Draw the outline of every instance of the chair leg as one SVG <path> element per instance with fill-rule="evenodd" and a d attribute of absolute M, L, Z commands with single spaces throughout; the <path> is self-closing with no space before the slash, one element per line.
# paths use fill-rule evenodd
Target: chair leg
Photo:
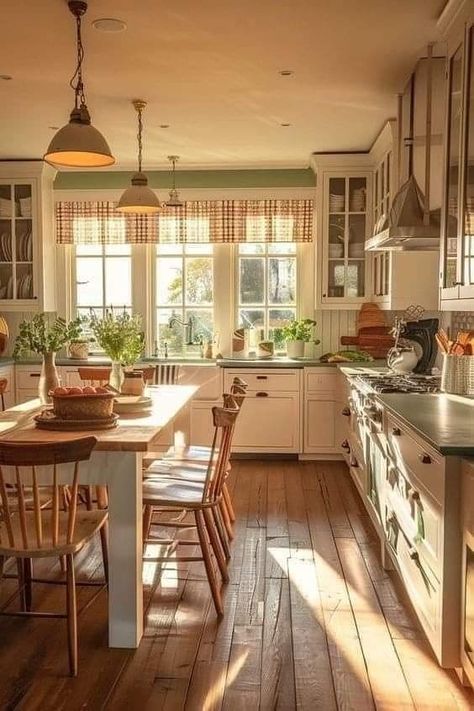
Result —
<path fill-rule="evenodd" d="M 196 509 L 195 514 L 196 525 L 204 562 L 216 612 L 219 617 L 223 616 L 223 606 L 219 588 L 218 587 L 211 556 L 210 547 L 206 532 L 206 528 L 202 511 Z"/>
<path fill-rule="evenodd" d="M 221 514 L 220 509 L 217 507 L 212 509 L 212 513 L 214 518 L 215 524 L 224 553 L 227 563 L 231 558 L 231 552 L 228 537 L 223 523 Z"/>
<path fill-rule="evenodd" d="M 97 486 L 96 491 L 97 505 L 99 509 L 108 509 L 108 494 L 106 486 Z"/>
<path fill-rule="evenodd" d="M 24 589 L 25 607 L 26 611 L 31 611 L 32 607 L 32 558 L 24 558 L 23 561 L 23 571 Z"/>
<path fill-rule="evenodd" d="M 216 527 L 213 515 L 210 510 L 206 508 L 203 511 L 204 519 L 211 544 L 215 557 L 216 558 L 223 582 L 228 582 L 229 578 L 226 559 L 220 539 Z"/>
<path fill-rule="evenodd" d="M 223 497 L 225 501 L 226 507 L 231 523 L 235 523 L 236 517 L 232 502 L 231 496 L 226 483 L 224 482 L 222 493 L 223 493 Z"/>
<path fill-rule="evenodd" d="M 107 585 L 109 581 L 109 559 L 108 552 L 109 534 L 108 521 L 105 521 L 99 532 L 100 534 L 102 553 L 104 571 L 104 575 Z"/>
<path fill-rule="evenodd" d="M 26 609 L 26 601 L 25 590 L 24 573 L 23 562 L 21 558 L 17 558 L 16 560 L 18 579 L 20 606 L 22 612 L 28 611 Z"/>
<path fill-rule="evenodd" d="M 3 572 L 5 559 L 3 556 L 0 556 L 0 580 L 1 580 L 3 576 Z"/>
<path fill-rule="evenodd" d="M 86 503 L 86 507 L 89 511 L 93 509 L 92 487 L 90 486 L 85 486 L 84 489 L 84 494 Z"/>
<path fill-rule="evenodd" d="M 222 498 L 221 498 L 218 504 L 224 526 L 228 536 L 229 540 L 233 540 L 234 536 L 233 530 L 226 507 Z"/>
<path fill-rule="evenodd" d="M 66 555 L 67 591 L 67 615 L 68 637 L 68 649 L 69 655 L 70 675 L 74 677 L 77 676 L 78 664 L 77 633 L 77 616 L 76 593 L 75 581 L 74 560 L 74 555 Z"/>

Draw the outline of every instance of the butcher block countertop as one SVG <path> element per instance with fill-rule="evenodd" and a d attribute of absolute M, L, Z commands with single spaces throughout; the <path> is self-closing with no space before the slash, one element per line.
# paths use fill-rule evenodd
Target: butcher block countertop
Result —
<path fill-rule="evenodd" d="M 470 398 L 446 394 L 422 394 L 394 393 L 392 394 L 377 394 L 377 399 L 383 406 L 416 432 L 420 437 L 430 444 L 443 455 L 447 456 L 474 457 L 474 398 Z"/>
<path fill-rule="evenodd" d="M 60 431 L 43 430 L 36 427 L 33 417 L 45 408 L 37 398 L 0 413 L 0 440 L 18 443 L 29 442 L 61 441 L 73 437 L 95 436 L 98 441 L 95 449 L 107 451 L 127 451 L 146 452 L 153 448 L 153 444 L 162 431 L 191 400 L 198 389 L 198 386 L 165 385 L 148 388 L 147 393 L 153 400 L 152 410 L 145 414 L 136 416 L 128 415 L 121 415 L 116 428 L 110 430 Z"/>

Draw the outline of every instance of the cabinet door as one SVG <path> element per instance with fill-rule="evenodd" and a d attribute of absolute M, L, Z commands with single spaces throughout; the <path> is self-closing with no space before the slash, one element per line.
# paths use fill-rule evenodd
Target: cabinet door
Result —
<path fill-rule="evenodd" d="M 304 425 L 304 453 L 326 453 L 339 452 L 339 447 L 336 448 L 336 419 L 337 405 L 332 398 L 335 397 L 331 394 L 320 393 L 317 395 L 307 397 L 305 402 Z"/>
<path fill-rule="evenodd" d="M 233 449 L 238 452 L 279 452 L 296 453 L 300 451 L 299 439 L 300 425 L 300 399 L 298 393 L 272 393 L 265 397 L 249 394 L 245 400 L 238 418 L 235 430 Z"/>
<path fill-rule="evenodd" d="M 464 226 L 462 237 L 464 242 L 463 247 L 462 275 L 460 293 L 460 298 L 474 298 L 474 53 L 473 49 L 474 37 L 474 28 L 471 28 L 468 37 L 468 46 L 466 50 L 466 74 L 465 125 L 465 148 L 466 152 L 463 164 L 463 194 L 462 219 Z"/>
<path fill-rule="evenodd" d="M 462 119 L 462 78 L 463 49 L 461 45 L 449 61 L 448 112 L 445 163 L 445 186 L 444 205 L 442 225 L 442 299 L 458 299 L 458 287 L 461 280 L 460 267 L 460 243 L 458 226 L 459 220 L 460 172 Z"/>

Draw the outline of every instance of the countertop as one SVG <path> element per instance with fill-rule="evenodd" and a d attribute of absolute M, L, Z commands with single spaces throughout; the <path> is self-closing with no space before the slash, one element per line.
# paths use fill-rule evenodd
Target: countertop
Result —
<path fill-rule="evenodd" d="M 288 368 L 320 367 L 331 367 L 336 368 L 344 366 L 354 369 L 358 364 L 344 363 L 332 363 L 322 362 L 318 359 L 308 358 L 293 359 L 285 357 L 277 357 L 269 359 L 260 359 L 256 357 L 241 358 L 226 357 L 217 360 L 217 364 L 221 367 L 228 368 Z M 360 363 L 365 368 L 380 367 L 381 365 L 386 366 L 386 361 L 371 361 Z"/>
<path fill-rule="evenodd" d="M 380 403 L 409 427 L 415 430 L 418 435 L 445 456 L 474 457 L 474 399 L 446 394 L 395 394 L 379 394 L 375 396 Z"/>

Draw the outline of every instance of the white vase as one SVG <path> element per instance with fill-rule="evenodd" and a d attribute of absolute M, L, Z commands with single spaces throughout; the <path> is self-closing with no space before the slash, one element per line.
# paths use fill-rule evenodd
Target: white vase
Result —
<path fill-rule="evenodd" d="M 55 352 L 48 352 L 43 355 L 42 367 L 38 387 L 38 394 L 42 405 L 51 402 L 50 392 L 60 385 L 57 368 L 55 362 Z"/>
<path fill-rule="evenodd" d="M 109 378 L 109 382 L 110 386 L 119 392 L 121 392 L 122 385 L 124 380 L 124 373 L 122 363 L 115 361 L 112 362 L 110 377 Z"/>
<path fill-rule="evenodd" d="M 305 353 L 305 341 L 301 340 L 294 340 L 290 341 L 286 341 L 287 356 L 290 358 L 303 358 Z"/>

